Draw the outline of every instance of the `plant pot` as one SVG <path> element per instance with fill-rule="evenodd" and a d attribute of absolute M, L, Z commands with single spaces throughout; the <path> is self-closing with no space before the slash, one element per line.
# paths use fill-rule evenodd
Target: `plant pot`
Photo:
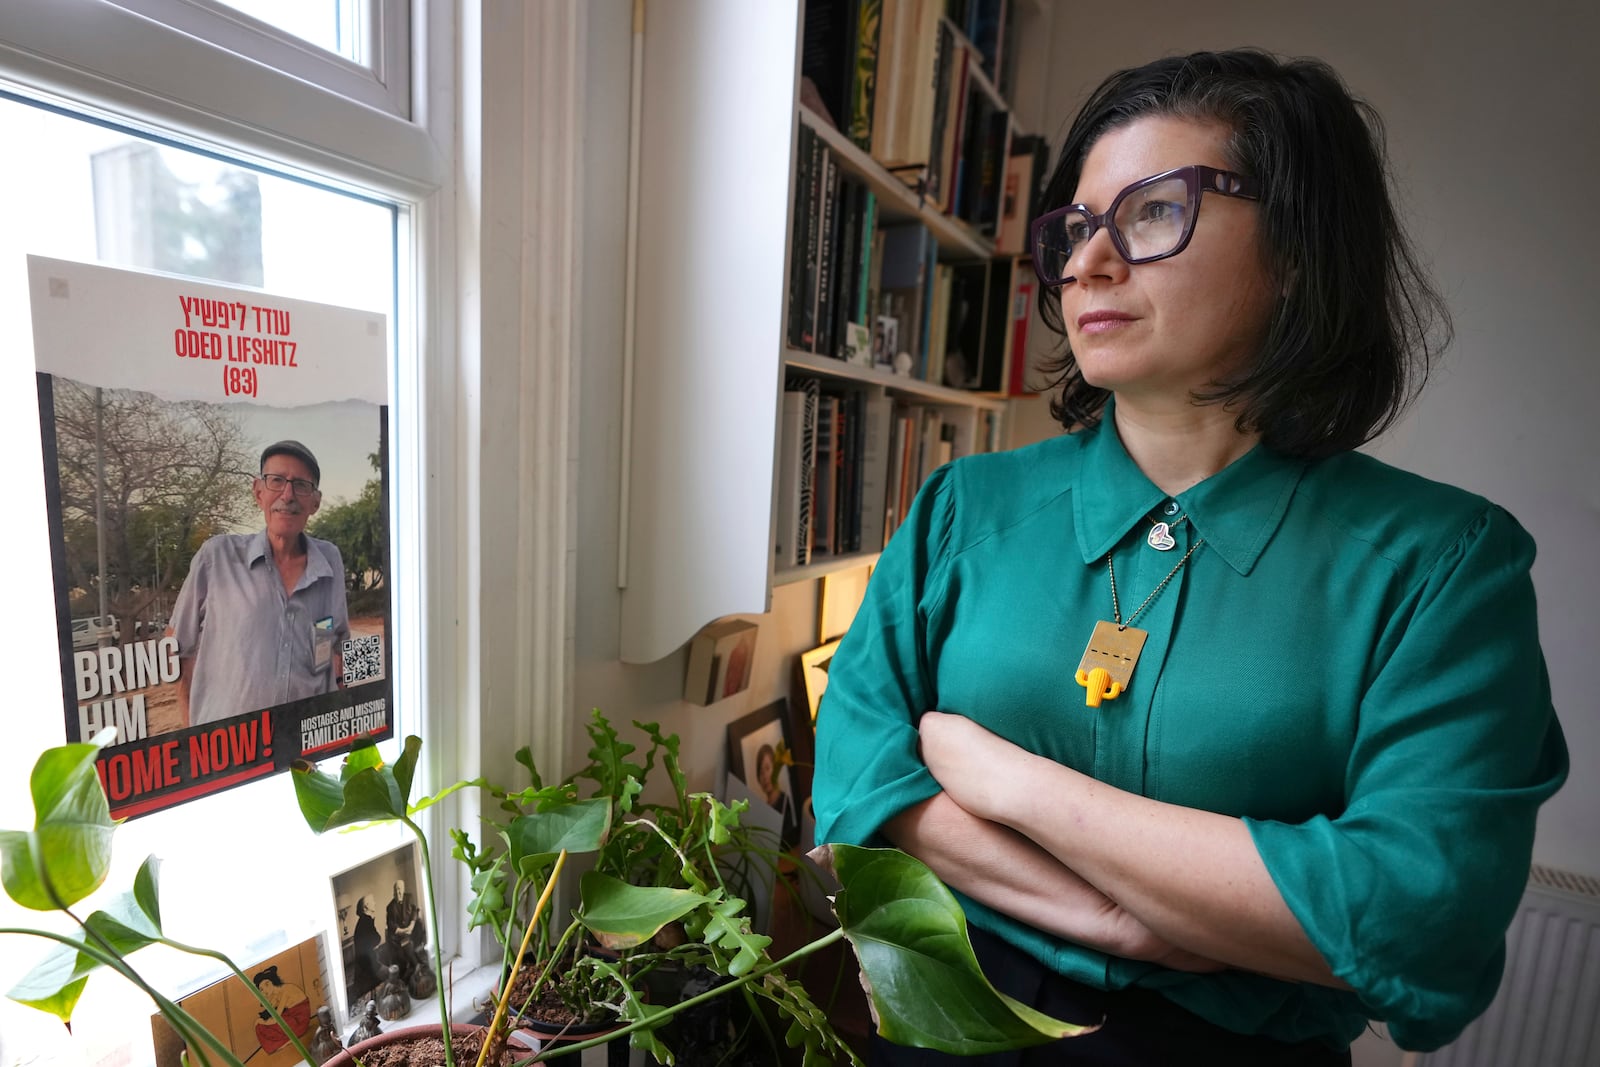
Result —
<path fill-rule="evenodd" d="M 404 1061 L 397 1058 L 391 1064 L 380 1058 L 387 1051 L 410 1042 L 431 1039 L 436 1043 L 440 1035 L 440 1025 L 434 1024 L 407 1027 L 384 1033 L 359 1043 L 337 1054 L 325 1063 L 323 1067 L 372 1067 L 375 1063 L 385 1067 L 395 1067 Z M 486 1033 L 486 1028 L 478 1025 L 453 1024 L 451 1028 L 452 1039 L 456 1044 L 456 1060 L 458 1067 L 469 1067 L 477 1061 L 479 1035 Z M 436 1056 L 417 1060 L 418 1067 L 432 1067 L 443 1061 Z M 530 1052 L 526 1047 L 519 1050 L 513 1047 L 514 1059 L 526 1059 Z M 512 1044 L 525 1044 L 514 1032 L 509 1039 Z M 470 1056 L 462 1050 L 463 1038 L 470 1042 Z"/>
<path fill-rule="evenodd" d="M 551 1048 L 575 1044 L 610 1034 L 622 1029 L 626 1024 L 618 1019 L 565 1023 L 542 1019 L 536 1015 L 511 1012 L 508 1017 L 513 1030 L 525 1045 L 536 1052 Z M 626 1037 L 614 1042 L 583 1052 L 578 1059 L 569 1061 L 575 1064 L 605 1063 L 608 1067 L 626 1067 L 630 1062 L 629 1055 L 630 1043 Z M 500 997 L 500 986 L 495 989 L 495 998 Z"/>
<path fill-rule="evenodd" d="M 524 1018 L 517 1025 L 516 1036 L 534 1052 L 575 1044 L 621 1030 L 625 1024 L 616 1021 L 585 1024 L 575 1024 L 560 1030 L 545 1030 L 537 1021 Z M 629 1067 L 646 1062 L 643 1053 L 632 1050 L 628 1037 L 619 1037 L 603 1045 L 585 1050 L 576 1057 L 568 1057 L 562 1062 L 585 1065 L 602 1064 L 606 1067 Z"/>

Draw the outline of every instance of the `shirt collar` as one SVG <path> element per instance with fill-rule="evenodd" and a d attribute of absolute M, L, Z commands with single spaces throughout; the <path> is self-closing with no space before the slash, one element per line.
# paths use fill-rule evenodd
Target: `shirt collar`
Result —
<path fill-rule="evenodd" d="M 307 549 L 307 562 L 306 571 L 302 579 L 301 586 L 324 577 L 335 577 L 332 567 L 317 548 L 315 540 L 308 535 L 303 534 Z M 250 566 L 267 559 L 270 553 L 270 547 L 265 529 L 253 533 L 248 544 L 247 559 Z"/>
<path fill-rule="evenodd" d="M 1284 457 L 1260 444 L 1220 472 L 1175 497 L 1195 532 L 1238 573 L 1247 576 L 1280 524 L 1306 465 L 1305 461 Z M 1108 402 L 1099 428 L 1083 432 L 1091 436 L 1084 445 L 1073 505 L 1079 547 L 1086 565 L 1100 560 L 1135 527 L 1148 527 L 1148 517 L 1169 498 L 1143 474 L 1126 452 L 1115 429 L 1112 406 Z"/>

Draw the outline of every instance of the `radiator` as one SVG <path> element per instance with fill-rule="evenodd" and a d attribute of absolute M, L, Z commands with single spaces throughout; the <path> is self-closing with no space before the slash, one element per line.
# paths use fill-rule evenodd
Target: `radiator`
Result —
<path fill-rule="evenodd" d="M 1600 880 L 1534 864 L 1522 903 L 1508 932 L 1506 968 L 1498 994 L 1488 1010 L 1451 1045 L 1413 1061 L 1424 1067 L 1600 1067 Z"/>

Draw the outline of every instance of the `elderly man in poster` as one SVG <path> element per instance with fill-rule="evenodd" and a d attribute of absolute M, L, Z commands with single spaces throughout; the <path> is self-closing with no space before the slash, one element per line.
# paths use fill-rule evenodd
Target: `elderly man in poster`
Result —
<path fill-rule="evenodd" d="M 284 440 L 268 446 L 261 455 L 260 472 L 253 482 L 254 496 L 264 515 L 264 530 L 249 534 L 217 534 L 206 541 L 195 556 L 176 603 L 169 633 L 177 638 L 180 662 L 179 703 L 185 724 L 197 725 L 318 695 L 343 685 L 341 646 L 350 633 L 342 558 L 335 544 L 306 535 L 304 527 L 320 506 L 320 468 L 312 452 L 298 441 Z"/>

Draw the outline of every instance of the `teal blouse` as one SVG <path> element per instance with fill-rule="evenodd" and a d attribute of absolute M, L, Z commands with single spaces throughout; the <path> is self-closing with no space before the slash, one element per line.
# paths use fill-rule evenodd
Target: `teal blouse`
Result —
<path fill-rule="evenodd" d="M 1242 817 L 1287 904 L 1348 992 L 1236 971 L 1196 976 L 1107 955 L 1038 931 L 962 896 L 969 921 L 1008 940 L 1070 978 L 1105 989 L 1144 985 L 1229 1030 L 1348 1045 L 1372 1018 L 1385 1019 L 1400 1046 L 1428 1050 L 1449 1042 L 1493 999 L 1504 963 L 1504 935 L 1524 888 L 1538 808 L 1563 782 L 1569 765 L 1538 642 L 1530 538 L 1508 513 L 1478 497 L 1350 453 L 1314 462 L 1283 458 L 1262 446 L 1176 498 L 1175 549 L 1161 553 L 1145 543 L 1152 522 L 1174 504 L 1129 459 L 1108 419 L 1105 426 L 1014 451 L 964 458 L 933 473 L 875 568 L 861 610 L 834 657 L 819 718 L 814 799 L 818 840 L 884 846 L 883 823 L 939 790 L 917 753 L 917 718 L 927 709 L 963 714 L 1012 742 L 1120 788 L 1170 803 Z M 1121 611 L 1126 619 L 1199 537 L 1205 542 L 1135 622 L 1150 633 L 1126 693 L 1093 709 L 1073 677 L 1096 621 L 1113 617 L 1106 554 L 1112 552 Z"/>

